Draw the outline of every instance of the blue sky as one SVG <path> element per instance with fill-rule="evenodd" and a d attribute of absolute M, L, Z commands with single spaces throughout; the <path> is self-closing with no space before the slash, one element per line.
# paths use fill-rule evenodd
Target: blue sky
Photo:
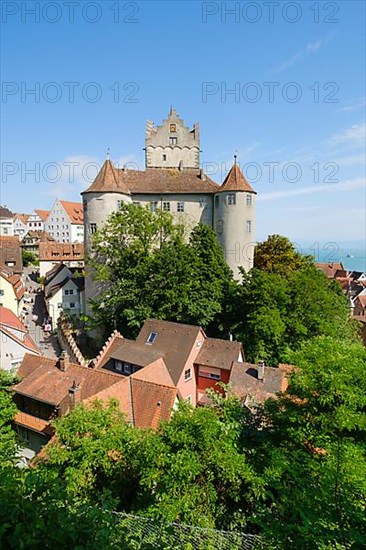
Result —
<path fill-rule="evenodd" d="M 281 233 L 295 240 L 334 241 L 359 240 L 365 238 L 365 167 L 364 146 L 365 124 L 365 3 L 360 1 L 332 2 L 201 2 L 126 2 L 110 1 L 73 3 L 73 18 L 69 2 L 2 2 L 2 169 L 1 202 L 17 212 L 29 212 L 35 208 L 49 208 L 56 197 L 79 201 L 81 191 L 87 187 L 110 146 L 112 160 L 143 167 L 144 132 L 147 118 L 159 123 L 173 105 L 188 125 L 200 121 L 202 164 L 217 182 L 221 182 L 230 166 L 235 151 L 247 177 L 258 193 L 256 236 L 260 240 L 272 233 Z M 229 15 L 236 5 L 240 10 Z M 26 93 L 33 88 L 36 94 Z"/>

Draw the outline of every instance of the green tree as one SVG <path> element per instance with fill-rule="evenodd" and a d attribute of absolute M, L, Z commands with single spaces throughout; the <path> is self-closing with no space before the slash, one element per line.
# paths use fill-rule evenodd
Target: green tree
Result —
<path fill-rule="evenodd" d="M 365 446 L 366 426 L 365 410 L 366 404 L 366 382 L 365 377 L 366 351 L 361 344 L 342 341 L 327 337 L 319 337 L 305 343 L 291 358 L 298 370 L 292 375 L 288 394 L 278 400 L 268 401 L 266 407 L 265 431 L 262 435 L 260 456 L 267 454 L 267 464 L 272 464 L 274 475 L 267 489 L 269 498 L 267 512 L 260 511 L 261 523 L 264 528 L 277 543 L 279 548 L 297 549 L 363 548 L 366 543 L 366 450 Z M 255 453 L 260 452 L 257 446 Z"/>
<path fill-rule="evenodd" d="M 91 304 L 96 322 L 105 327 L 107 333 L 113 328 L 121 328 L 125 334 L 133 336 L 147 318 L 151 317 L 206 326 L 213 322 L 222 311 L 227 289 L 232 282 L 232 275 L 224 260 L 220 246 L 212 229 L 201 224 L 195 227 L 187 243 L 184 227 L 175 224 L 172 214 L 159 210 L 155 214 L 148 209 L 133 205 L 122 205 L 120 210 L 113 214 L 102 229 L 95 235 L 90 262 L 95 272 L 95 280 L 102 283 L 103 291 Z"/>
<path fill-rule="evenodd" d="M 257 244 L 254 253 L 254 267 L 263 271 L 270 273 L 275 273 L 284 276 L 286 276 L 313 263 L 311 256 L 302 256 L 295 248 L 288 238 L 278 235 L 270 235 L 266 241 Z"/>
<path fill-rule="evenodd" d="M 35 266 L 39 265 L 39 260 L 37 256 L 33 253 L 29 251 L 22 249 L 22 259 L 24 267 L 26 267 L 30 265 L 34 265 Z"/>

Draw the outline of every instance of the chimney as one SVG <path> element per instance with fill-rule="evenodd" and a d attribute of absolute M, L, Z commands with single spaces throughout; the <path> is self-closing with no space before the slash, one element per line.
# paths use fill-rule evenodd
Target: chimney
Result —
<path fill-rule="evenodd" d="M 69 362 L 70 362 L 69 356 L 66 351 L 62 351 L 61 355 L 59 359 L 59 369 L 64 372 L 66 371 L 69 366 Z"/>
<path fill-rule="evenodd" d="M 202 167 L 200 170 L 200 179 L 204 181 L 206 180 L 206 176 Z"/>
<path fill-rule="evenodd" d="M 258 380 L 264 380 L 265 370 L 265 366 L 263 361 L 259 361 L 258 364 L 257 370 L 258 376 Z"/>
<path fill-rule="evenodd" d="M 77 385 L 75 380 L 74 380 L 72 385 L 69 389 L 68 391 L 69 397 L 69 403 L 70 409 L 74 408 L 76 404 L 80 403 L 81 401 L 81 393 L 80 388 L 78 384 Z"/>

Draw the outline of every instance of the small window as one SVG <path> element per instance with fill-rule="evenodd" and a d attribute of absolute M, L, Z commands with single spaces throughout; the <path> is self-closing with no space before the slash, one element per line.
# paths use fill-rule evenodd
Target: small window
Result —
<path fill-rule="evenodd" d="M 151 332 L 147 340 L 147 344 L 153 344 L 153 343 L 155 340 L 157 336 L 157 333 L 155 332 Z"/>
<path fill-rule="evenodd" d="M 191 395 L 189 395 L 185 397 L 185 401 L 189 403 L 191 403 Z"/>
<path fill-rule="evenodd" d="M 251 194 L 247 194 L 246 197 L 246 204 L 247 206 L 251 206 L 252 204 L 252 196 Z"/>
<path fill-rule="evenodd" d="M 235 205 L 236 203 L 236 195 L 234 193 L 230 193 L 227 197 L 227 204 L 230 205 Z"/>
<path fill-rule="evenodd" d="M 70 308 L 73 309 L 75 308 L 75 303 L 74 302 L 70 302 Z"/>
<path fill-rule="evenodd" d="M 246 223 L 246 233 L 250 234 L 252 230 L 252 224 L 251 220 L 247 220 Z"/>
<path fill-rule="evenodd" d="M 205 199 L 202 197 L 199 198 L 199 203 L 201 208 L 204 208 L 206 203 Z"/>
<path fill-rule="evenodd" d="M 165 161 L 167 160 L 167 158 L 166 154 L 163 154 L 162 156 L 162 160 Z"/>
<path fill-rule="evenodd" d="M 65 291 L 65 295 L 68 295 L 69 294 L 69 290 L 66 289 Z"/>
<path fill-rule="evenodd" d="M 150 204 L 150 210 L 151 212 L 155 212 L 157 211 L 158 203 L 157 201 L 151 201 Z"/>
<path fill-rule="evenodd" d="M 176 131 L 176 124 L 170 124 L 170 132 L 175 133 Z"/>
<path fill-rule="evenodd" d="M 220 199 L 218 195 L 216 196 L 215 197 L 215 207 L 219 207 L 219 199 Z"/>
<path fill-rule="evenodd" d="M 170 137 L 170 145 L 177 145 L 177 137 Z"/>
<path fill-rule="evenodd" d="M 170 202 L 163 202 L 163 210 L 166 211 L 170 211 Z"/>
<path fill-rule="evenodd" d="M 132 365 L 131 365 L 128 363 L 123 363 L 123 372 L 126 374 L 131 374 L 132 372 Z"/>
<path fill-rule="evenodd" d="M 4 290 L 2 289 L 0 289 L 0 296 L 4 296 Z"/>
<path fill-rule="evenodd" d="M 122 362 L 118 360 L 115 360 L 115 365 L 114 363 L 115 369 L 116 371 L 121 372 L 122 372 Z"/>
<path fill-rule="evenodd" d="M 90 226 L 90 233 L 92 234 L 96 233 L 97 229 L 97 224 L 95 223 L 91 223 Z"/>
<path fill-rule="evenodd" d="M 192 377 L 191 370 L 190 368 L 186 370 L 185 371 L 184 375 L 185 381 L 186 381 L 190 380 Z"/>
<path fill-rule="evenodd" d="M 184 202 L 178 202 L 177 205 L 177 212 L 184 212 Z"/>

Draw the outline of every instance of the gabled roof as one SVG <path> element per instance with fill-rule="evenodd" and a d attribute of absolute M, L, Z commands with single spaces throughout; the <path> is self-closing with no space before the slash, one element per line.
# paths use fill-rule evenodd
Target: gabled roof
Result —
<path fill-rule="evenodd" d="M 9 209 L 5 207 L 1 207 L 0 210 L 0 218 L 13 218 L 15 214 L 9 210 Z"/>
<path fill-rule="evenodd" d="M 15 236 L 0 236 L 0 263 L 11 268 L 14 273 L 21 273 L 23 268 L 22 255 L 19 237 Z M 14 263 L 14 266 L 8 266 L 9 263 Z"/>
<path fill-rule="evenodd" d="M 17 373 L 23 377 L 25 369 L 27 372 L 25 378 L 18 384 L 14 386 L 14 392 L 30 397 L 39 401 L 51 404 L 57 406 L 68 396 L 69 389 L 73 386 L 74 382 L 79 386 L 81 394 L 81 400 L 84 400 L 96 394 L 120 380 L 119 375 L 101 370 L 97 370 L 70 363 L 66 371 L 59 370 L 57 360 L 50 360 L 43 357 L 30 357 L 26 355 L 25 367 L 22 362 Z"/>
<path fill-rule="evenodd" d="M 29 219 L 30 214 L 24 214 L 16 213 L 14 217 L 14 222 L 17 219 L 19 219 L 22 223 L 26 225 L 27 223 L 28 217 Z"/>
<path fill-rule="evenodd" d="M 234 164 L 227 175 L 223 183 L 220 188 L 220 192 L 233 191 L 243 191 L 247 192 L 256 193 L 245 178 L 238 164 L 234 163 Z"/>
<path fill-rule="evenodd" d="M 30 229 L 24 237 L 22 243 L 22 244 L 28 240 L 31 239 L 36 239 L 40 242 L 45 242 L 49 241 L 50 242 L 55 242 L 55 240 L 47 231 L 43 230 L 36 230 Z"/>
<path fill-rule="evenodd" d="M 73 202 L 60 200 L 60 204 L 62 205 L 66 212 L 70 220 L 71 224 L 83 224 L 83 207 L 82 203 Z"/>
<path fill-rule="evenodd" d="M 195 365 L 208 366 L 231 371 L 232 363 L 238 361 L 241 352 L 244 360 L 243 346 L 240 342 L 211 338 L 207 338 L 203 344 L 198 355 L 195 360 Z"/>
<path fill-rule="evenodd" d="M 34 212 L 39 216 L 41 220 L 45 222 L 47 219 L 50 213 L 50 211 L 49 210 L 35 209 Z"/>
<path fill-rule="evenodd" d="M 0 330 L 6 337 L 11 339 L 24 348 L 37 354 L 41 353 L 38 347 L 29 335 L 25 327 L 12 311 L 4 307 L 0 306 Z M 22 333 L 21 337 L 19 334 L 12 332 L 15 330 Z"/>
<path fill-rule="evenodd" d="M 159 168 L 148 168 L 144 171 L 119 169 L 114 167 L 109 159 L 103 165 L 98 175 L 90 187 L 82 193 L 105 192 L 113 192 L 125 194 L 157 194 L 192 193 L 209 194 L 215 193 L 221 189 L 214 181 L 209 178 L 198 168 L 169 169 Z"/>
<path fill-rule="evenodd" d="M 326 276 L 328 278 L 334 279 L 336 275 L 337 271 L 344 271 L 343 263 L 339 262 L 331 262 L 327 263 L 321 262 L 315 262 L 315 267 L 323 272 Z"/>
<path fill-rule="evenodd" d="M 161 320 L 149 319 L 144 324 L 135 341 L 146 348 L 158 353 L 163 357 L 168 370 L 174 384 L 177 384 L 190 354 L 194 348 L 197 337 L 202 333 L 202 342 L 205 337 L 203 330 L 198 326 L 188 325 Z M 149 336 L 154 331 L 157 335 L 152 344 L 147 343 Z"/>
<path fill-rule="evenodd" d="M 231 392 L 244 402 L 247 398 L 253 402 L 258 403 L 262 403 L 270 397 L 274 398 L 277 393 L 285 390 L 284 380 L 286 373 L 286 369 L 282 368 L 269 367 L 265 366 L 263 379 L 259 379 L 259 369 L 258 365 L 247 363 L 234 362 L 232 366 L 229 382 Z"/>
<path fill-rule="evenodd" d="M 124 338 L 120 336 L 116 336 L 108 351 L 98 365 L 98 368 L 102 368 L 110 359 L 115 359 L 136 365 L 140 367 L 144 367 L 154 362 L 162 357 L 162 355 L 150 348 L 151 346 L 147 347 L 135 341 Z"/>

